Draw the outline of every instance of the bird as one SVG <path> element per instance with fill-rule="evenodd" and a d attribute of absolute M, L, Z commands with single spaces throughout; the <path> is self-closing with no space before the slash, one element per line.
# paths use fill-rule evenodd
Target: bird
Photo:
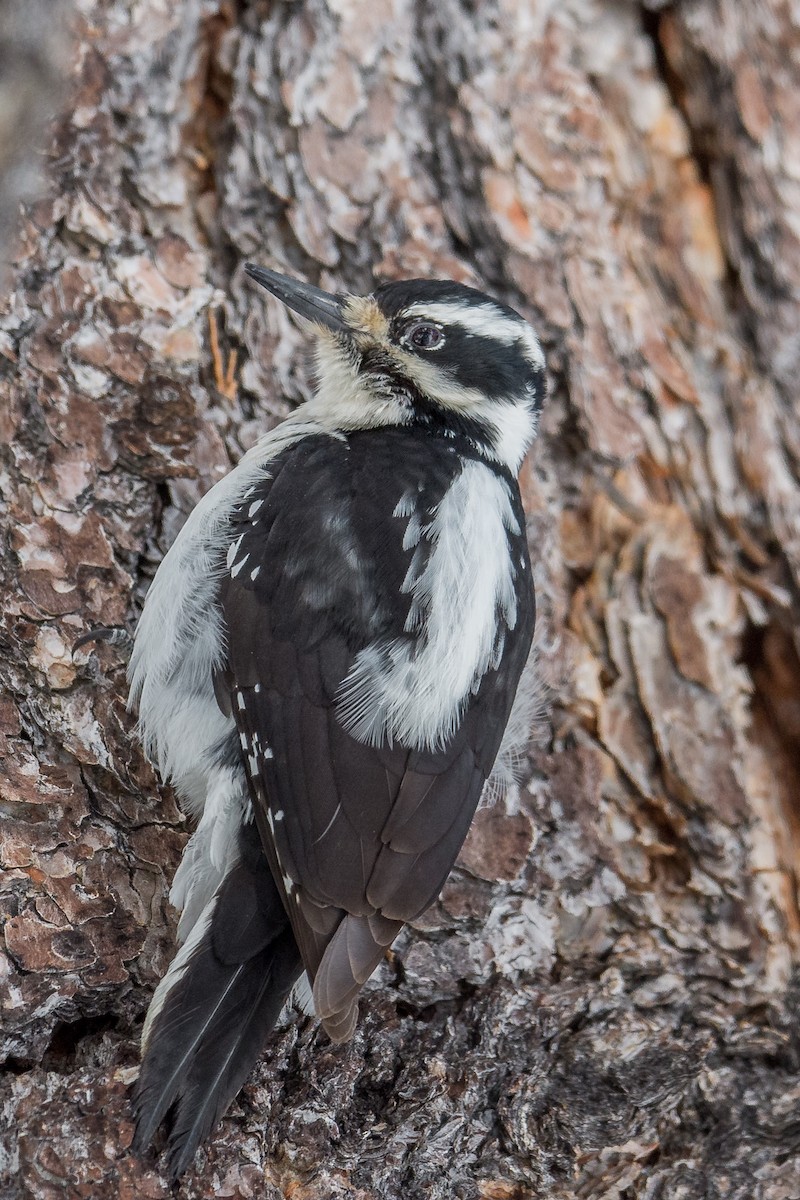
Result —
<path fill-rule="evenodd" d="M 411 278 L 379 284 L 368 296 L 332 292 L 249 262 L 245 273 L 300 317 L 316 351 L 316 386 L 312 396 L 263 437 L 196 505 L 156 571 L 137 627 L 129 668 L 130 694 L 145 752 L 197 822 L 174 878 L 169 898 L 180 913 L 177 952 L 155 992 L 144 1024 L 141 1066 L 133 1097 L 136 1152 L 146 1154 L 163 1122 L 169 1175 L 178 1180 L 245 1082 L 292 991 L 335 1043 L 351 1038 L 356 1024 L 359 994 L 401 929 L 435 902 L 459 853 L 479 802 L 507 754 L 535 619 L 534 589 L 517 473 L 535 434 L 546 390 L 545 357 L 532 327 L 514 308 L 462 283 Z"/>

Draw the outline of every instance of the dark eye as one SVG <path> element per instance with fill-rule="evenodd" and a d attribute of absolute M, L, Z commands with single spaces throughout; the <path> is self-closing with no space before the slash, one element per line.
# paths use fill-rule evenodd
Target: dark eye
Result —
<path fill-rule="evenodd" d="M 406 331 L 403 340 L 408 342 L 417 349 L 429 351 L 440 348 L 444 342 L 444 335 L 439 327 L 429 322 L 419 322 Z"/>

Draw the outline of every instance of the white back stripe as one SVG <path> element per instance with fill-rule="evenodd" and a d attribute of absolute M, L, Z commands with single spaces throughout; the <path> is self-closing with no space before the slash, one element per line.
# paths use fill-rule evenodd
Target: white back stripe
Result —
<path fill-rule="evenodd" d="M 425 568 L 409 570 L 402 589 L 413 596 L 406 631 L 419 633 L 414 647 L 405 638 L 373 643 L 359 653 L 338 694 L 337 714 L 344 727 L 359 740 L 370 745 L 397 740 L 416 749 L 440 747 L 455 731 L 469 699 L 488 669 L 499 661 L 506 629 L 513 629 L 516 623 L 515 573 L 508 546 L 508 532 L 520 533 L 512 508 L 509 488 L 489 467 L 477 462 L 468 462 L 421 533 L 432 545 Z"/>

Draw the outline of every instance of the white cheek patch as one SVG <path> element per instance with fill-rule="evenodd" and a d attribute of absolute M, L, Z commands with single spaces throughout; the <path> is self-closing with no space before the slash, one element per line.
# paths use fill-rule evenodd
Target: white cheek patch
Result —
<path fill-rule="evenodd" d="M 433 364 L 393 346 L 389 352 L 397 359 L 403 373 L 426 395 L 443 407 L 457 413 L 463 413 L 483 425 L 491 434 L 490 453 L 516 473 L 536 431 L 536 416 L 533 395 L 525 394 L 505 400 L 490 400 L 479 390 L 461 385 Z"/>
<path fill-rule="evenodd" d="M 478 416 L 482 415 L 482 410 L 488 407 L 491 403 L 479 389 L 463 386 L 443 370 L 435 360 L 429 361 L 395 346 L 389 346 L 386 350 L 397 362 L 403 375 L 412 382 L 422 394 L 432 399 L 445 408 Z"/>
<path fill-rule="evenodd" d="M 398 741 L 415 749 L 439 749 L 455 732 L 471 694 L 478 688 L 485 672 L 500 663 L 506 631 L 516 627 L 515 575 L 508 548 L 508 533 L 520 533 L 507 485 L 482 463 L 468 462 L 421 533 L 432 545 L 424 569 L 410 569 L 402 588 L 413 597 L 406 631 L 417 636 L 373 643 L 359 653 L 339 690 L 336 713 L 343 726 L 358 740 L 369 745 Z"/>

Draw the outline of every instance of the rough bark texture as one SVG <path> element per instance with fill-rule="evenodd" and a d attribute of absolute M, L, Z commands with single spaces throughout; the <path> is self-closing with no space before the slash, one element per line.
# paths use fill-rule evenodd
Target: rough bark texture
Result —
<path fill-rule="evenodd" d="M 443 897 L 380 971 L 352 1045 L 334 1047 L 298 1014 L 274 1035 L 266 1058 L 183 1184 L 182 1196 L 377 1200 L 566 1198 L 787 1200 L 800 1194 L 798 911 L 800 692 L 800 423 L 797 415 L 800 168 L 800 17 L 788 0 L 686 0 L 681 4 L 553 0 L 274 0 L 77 0 L 70 101 L 53 134 L 47 194 L 23 215 L 10 294 L 0 306 L 0 428 L 4 541 L 0 557 L 2 1038 L 0 1196 L 167 1197 L 157 1165 L 131 1159 L 128 1102 L 142 1013 L 172 949 L 175 922 L 165 897 L 186 833 L 174 799 L 141 758 L 125 708 L 124 650 L 106 643 L 69 654 L 74 638 L 96 624 L 132 626 L 154 568 L 196 498 L 310 387 L 302 338 L 284 311 L 243 279 L 244 258 L 355 291 L 378 275 L 447 275 L 478 283 L 531 316 L 548 352 L 552 386 L 541 438 L 523 474 L 540 609 L 539 658 L 548 693 L 517 803 L 482 810 Z"/>

